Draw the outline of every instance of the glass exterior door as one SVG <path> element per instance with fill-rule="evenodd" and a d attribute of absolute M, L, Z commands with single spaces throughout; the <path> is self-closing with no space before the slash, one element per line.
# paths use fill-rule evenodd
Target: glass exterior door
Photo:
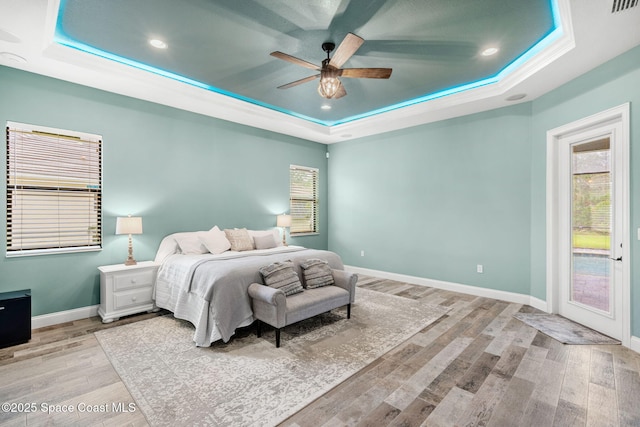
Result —
<path fill-rule="evenodd" d="M 629 171 L 629 105 L 625 104 L 547 131 L 547 138 L 547 283 L 548 311 L 557 314 L 629 344 L 630 334 L 630 272 Z"/>
<path fill-rule="evenodd" d="M 567 207 L 566 237 L 565 257 L 567 264 L 567 274 L 563 289 L 559 313 L 568 318 L 616 338 L 620 338 L 622 324 L 621 317 L 623 274 L 622 246 L 623 237 L 622 226 L 623 222 L 621 157 L 614 140 L 615 132 L 608 132 L 596 137 L 577 136 L 567 147 L 566 179 L 567 197 L 560 202 Z"/>

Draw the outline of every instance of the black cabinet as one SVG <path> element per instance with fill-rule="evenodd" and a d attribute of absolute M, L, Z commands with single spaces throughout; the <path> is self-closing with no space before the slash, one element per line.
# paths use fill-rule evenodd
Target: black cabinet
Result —
<path fill-rule="evenodd" d="M 0 293 L 0 348 L 2 348 L 28 342 L 31 338 L 31 290 L 25 290 Z"/>

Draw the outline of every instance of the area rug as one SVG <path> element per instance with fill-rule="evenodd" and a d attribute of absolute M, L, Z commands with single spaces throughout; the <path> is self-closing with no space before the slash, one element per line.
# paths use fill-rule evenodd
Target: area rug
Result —
<path fill-rule="evenodd" d="M 196 348 L 192 340 L 194 328 L 188 323 L 167 315 L 97 332 L 95 336 L 151 426 L 183 425 L 248 426 L 272 426 L 282 421 L 446 313 L 447 309 L 422 302 L 358 288 L 350 320 L 346 319 L 346 310 L 339 309 L 287 327 L 283 329 L 281 347 L 276 349 L 273 329 L 267 329 L 259 339 L 253 327 L 239 330 L 229 343 L 216 342 L 209 348 Z"/>
<path fill-rule="evenodd" d="M 525 313 L 515 313 L 514 317 L 535 328 L 554 339 L 565 344 L 583 345 L 594 344 L 620 344 L 620 341 L 611 338 L 589 328 L 558 315 L 549 314 Z"/>

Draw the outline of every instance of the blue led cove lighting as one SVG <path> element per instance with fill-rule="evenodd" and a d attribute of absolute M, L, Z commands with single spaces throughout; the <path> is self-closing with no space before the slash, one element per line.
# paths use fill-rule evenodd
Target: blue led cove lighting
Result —
<path fill-rule="evenodd" d="M 328 127 L 347 123 L 447 96 L 496 83 L 523 65 L 529 60 L 549 46 L 563 34 L 558 8 L 557 0 L 549 0 L 553 21 L 553 28 L 534 45 L 495 75 L 481 80 L 453 87 L 381 108 L 360 114 L 333 121 L 322 120 L 302 114 L 221 89 L 211 85 L 198 81 L 133 60 L 116 55 L 72 39 L 63 30 L 62 19 L 67 0 L 60 0 L 60 4 L 54 37 L 54 41 L 61 45 L 100 57 L 203 89 L 256 105 L 276 111 L 314 123 Z"/>

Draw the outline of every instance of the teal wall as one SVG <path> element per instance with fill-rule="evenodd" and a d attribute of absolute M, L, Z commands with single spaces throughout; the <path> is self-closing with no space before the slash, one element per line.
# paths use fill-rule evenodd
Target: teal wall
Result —
<path fill-rule="evenodd" d="M 632 334 L 640 337 L 640 245 L 637 232 L 640 222 L 640 149 L 638 145 L 640 138 L 640 46 L 577 78 L 533 102 L 532 108 L 531 189 L 532 196 L 531 251 L 531 295 L 541 299 L 546 299 L 546 219 L 546 131 L 625 103 L 631 102 L 630 145 L 630 198 L 631 288 Z"/>
<path fill-rule="evenodd" d="M 104 248 L 101 252 L 0 259 L 0 291 L 32 287 L 34 315 L 98 304 L 99 289 L 96 266 L 122 262 L 126 254 L 126 236 L 114 236 L 116 215 L 143 215 L 145 234 L 134 237 L 135 256 L 140 260 L 153 258 L 161 237 L 175 231 L 206 229 L 215 224 L 224 227 L 270 228 L 275 224 L 274 215 L 288 209 L 288 164 L 298 164 L 321 169 L 321 234 L 290 240 L 295 244 L 337 251 L 348 265 L 530 295 L 546 299 L 546 132 L 550 129 L 627 102 L 631 102 L 631 214 L 632 334 L 640 337 L 640 266 L 640 244 L 636 235 L 640 222 L 640 151 L 635 146 L 640 129 L 640 46 L 532 102 L 328 146 L 331 156 L 327 165 L 326 146 L 7 68 L 0 66 L 0 119 L 101 134 L 104 142 Z M 485 273 L 476 274 L 476 264 L 484 264 Z M 4 226 L 0 231 L 0 239 L 6 239 Z M 0 197 L 6 198 L 3 184 Z"/>
<path fill-rule="evenodd" d="M 291 243 L 321 249 L 327 249 L 327 173 L 326 146 L 122 96 L 0 66 L 0 123 L 12 121 L 97 134 L 103 136 L 103 251 L 96 252 L 11 258 L 0 257 L 0 291 L 32 288 L 33 316 L 99 304 L 99 281 L 97 266 L 122 263 L 127 253 L 127 236 L 115 236 L 115 217 L 130 214 L 143 216 L 144 235 L 134 236 L 134 256 L 139 260 L 153 259 L 161 238 L 173 232 L 208 229 L 217 224 L 220 228 L 239 227 L 265 229 L 275 227 L 275 215 L 288 210 L 289 164 L 320 168 L 320 234 L 289 239 Z M 0 241 L 6 242 L 6 229 L 0 228 Z M 0 192 L 2 200 L 6 200 L 6 189 L 3 183 Z"/>
<path fill-rule="evenodd" d="M 329 248 L 340 253 L 348 265 L 531 295 L 546 300 L 546 134 L 547 130 L 631 101 L 631 252 L 632 334 L 640 336 L 640 245 L 636 232 L 640 224 L 640 151 L 636 147 L 640 132 L 640 48 L 639 46 L 532 102 L 330 146 L 329 176 Z M 476 264 L 484 264 L 485 274 L 475 273 Z"/>
<path fill-rule="evenodd" d="M 529 134 L 531 113 L 529 103 L 444 121 L 330 146 L 329 176 L 329 248 L 341 254 L 345 263 L 349 265 L 494 289 L 528 294 L 530 278 L 530 145 Z M 484 274 L 476 273 L 476 264 L 484 265 Z"/>

